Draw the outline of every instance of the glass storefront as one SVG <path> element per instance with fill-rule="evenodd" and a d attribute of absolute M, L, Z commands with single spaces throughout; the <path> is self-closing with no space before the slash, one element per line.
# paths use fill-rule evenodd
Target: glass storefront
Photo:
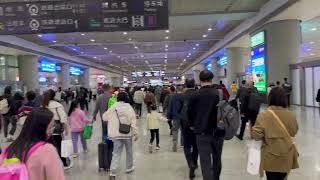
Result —
<path fill-rule="evenodd" d="M 6 55 L 0 55 L 0 94 L 3 94 L 4 88 L 9 85 L 12 86 L 13 91 L 18 91 L 16 90 L 23 91 L 24 91 L 22 82 L 19 82 L 19 69 L 18 60 L 16 56 Z"/>

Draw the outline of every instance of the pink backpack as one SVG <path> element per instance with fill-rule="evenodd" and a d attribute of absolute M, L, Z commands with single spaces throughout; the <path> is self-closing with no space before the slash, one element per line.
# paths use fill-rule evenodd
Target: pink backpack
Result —
<path fill-rule="evenodd" d="M 0 179 L 3 180 L 29 180 L 28 170 L 27 169 L 26 164 L 22 163 L 19 159 L 15 158 L 7 159 L 7 156 L 6 149 L 3 150 L 2 157 L 3 161 L 1 165 L 0 163 Z M 37 149 L 47 143 L 43 142 L 38 142 L 30 149 L 28 153 L 27 158 L 31 156 Z"/>

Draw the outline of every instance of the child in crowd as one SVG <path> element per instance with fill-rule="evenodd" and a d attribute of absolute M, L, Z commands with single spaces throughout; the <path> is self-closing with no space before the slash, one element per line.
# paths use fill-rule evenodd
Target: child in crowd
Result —
<path fill-rule="evenodd" d="M 156 150 L 158 150 L 160 149 L 159 142 L 160 144 L 159 133 L 159 126 L 160 128 L 159 122 L 160 120 L 165 121 L 167 121 L 167 119 L 161 115 L 161 114 L 157 112 L 157 109 L 156 105 L 152 105 L 148 107 L 148 113 L 146 118 L 147 122 L 147 129 L 150 130 L 151 137 L 150 142 L 149 148 L 149 152 L 152 153 L 153 149 L 153 142 L 156 137 Z"/>
<path fill-rule="evenodd" d="M 80 137 L 83 149 L 86 154 L 87 150 L 87 143 L 85 139 L 83 138 L 83 134 L 84 128 L 86 124 L 91 122 L 87 117 L 85 114 L 85 113 L 80 107 L 80 102 L 76 100 L 71 103 L 70 108 L 68 114 L 69 117 L 68 122 L 71 129 L 71 136 L 73 144 L 74 156 L 72 157 L 76 158 L 78 153 L 78 138 Z"/>

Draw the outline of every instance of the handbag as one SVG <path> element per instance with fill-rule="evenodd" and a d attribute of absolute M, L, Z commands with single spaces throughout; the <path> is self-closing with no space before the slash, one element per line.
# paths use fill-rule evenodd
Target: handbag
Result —
<path fill-rule="evenodd" d="M 92 135 L 92 132 L 93 126 L 90 122 L 90 124 L 88 124 L 84 127 L 83 136 L 84 139 L 90 139 Z"/>
<path fill-rule="evenodd" d="M 58 108 L 54 109 L 56 110 L 57 115 L 59 119 L 54 121 L 55 125 L 54 123 L 54 129 L 53 133 L 56 134 L 63 134 L 64 130 L 63 124 L 61 123 L 61 119 L 60 115 L 58 111 Z"/>
<path fill-rule="evenodd" d="M 73 149 L 72 140 L 68 139 L 70 140 L 62 140 L 61 143 L 61 157 L 65 157 L 66 158 L 70 157 L 73 153 Z"/>
<path fill-rule="evenodd" d="M 258 175 L 260 171 L 261 157 L 261 153 L 262 141 L 249 140 L 247 143 L 248 149 L 248 159 L 247 168 L 247 172 L 252 175 Z"/>
<path fill-rule="evenodd" d="M 130 125 L 121 123 L 117 110 L 115 110 L 119 123 L 119 132 L 122 134 L 129 134 L 131 129 L 131 123 Z"/>

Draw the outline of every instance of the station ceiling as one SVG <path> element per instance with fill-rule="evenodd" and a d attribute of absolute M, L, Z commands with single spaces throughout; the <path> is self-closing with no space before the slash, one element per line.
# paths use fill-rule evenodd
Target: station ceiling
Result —
<path fill-rule="evenodd" d="M 101 32 L 79 33 L 52 34 L 36 35 L 19 35 L 18 37 L 28 41 L 64 52 L 72 56 L 80 57 L 106 66 L 110 66 L 116 69 L 129 72 L 136 70 L 146 71 L 153 70 L 181 71 L 208 50 L 242 22 L 247 19 L 253 17 L 268 0 L 203 0 L 199 1 L 191 0 L 170 0 L 170 6 L 169 30 L 153 31 L 129 32 Z M 3 0 L 0 2 L 17 2 L 17 0 Z"/>

